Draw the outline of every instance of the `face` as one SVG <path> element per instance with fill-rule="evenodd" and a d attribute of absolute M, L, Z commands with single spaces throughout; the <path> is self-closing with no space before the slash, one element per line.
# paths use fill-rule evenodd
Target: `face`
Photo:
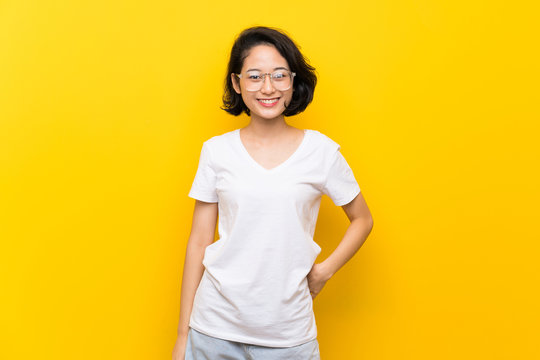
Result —
<path fill-rule="evenodd" d="M 245 90 L 245 79 L 240 79 L 231 73 L 234 90 L 241 95 L 244 102 L 251 112 L 251 118 L 255 117 L 266 120 L 271 120 L 279 118 L 284 118 L 282 114 L 285 109 L 284 104 L 290 104 L 292 97 L 293 89 L 292 85 L 288 90 L 282 91 L 276 90 L 273 86 L 269 76 L 265 77 L 263 85 L 261 89 L 257 91 L 249 91 Z M 257 69 L 263 73 L 271 73 L 278 68 L 284 68 L 291 71 L 285 58 L 281 56 L 275 47 L 267 45 L 259 45 L 250 49 L 248 56 L 245 59 L 240 73 L 243 74 L 252 69 Z"/>

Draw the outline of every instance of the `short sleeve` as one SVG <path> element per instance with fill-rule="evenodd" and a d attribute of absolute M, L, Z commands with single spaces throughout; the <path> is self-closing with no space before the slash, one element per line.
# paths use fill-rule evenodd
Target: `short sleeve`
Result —
<path fill-rule="evenodd" d="M 201 201 L 214 203 L 219 201 L 216 190 L 216 175 L 211 165 L 211 156 L 209 147 L 207 142 L 204 142 L 201 151 L 197 171 L 195 177 L 188 195 L 190 197 Z"/>
<path fill-rule="evenodd" d="M 330 197 L 336 206 L 341 206 L 349 203 L 361 192 L 360 188 L 355 178 L 352 170 L 338 148 L 335 152 L 332 159 L 330 168 L 328 172 L 326 182 L 322 189 L 322 192 Z"/>

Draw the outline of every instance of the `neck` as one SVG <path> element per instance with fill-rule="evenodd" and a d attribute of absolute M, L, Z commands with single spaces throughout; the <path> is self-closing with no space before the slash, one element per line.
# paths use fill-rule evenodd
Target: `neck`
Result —
<path fill-rule="evenodd" d="M 283 114 L 279 117 L 272 119 L 265 119 L 257 117 L 252 116 L 248 125 L 244 128 L 243 133 L 247 133 L 258 138 L 274 138 L 279 136 L 283 134 L 292 127 L 285 121 Z"/>

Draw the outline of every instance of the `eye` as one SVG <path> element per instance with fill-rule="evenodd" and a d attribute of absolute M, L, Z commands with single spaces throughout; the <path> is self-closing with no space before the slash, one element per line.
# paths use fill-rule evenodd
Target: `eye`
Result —
<path fill-rule="evenodd" d="M 260 74 L 252 73 L 248 73 L 248 79 L 253 81 L 257 81 L 262 79 L 261 75 Z"/>
<path fill-rule="evenodd" d="M 277 80 L 282 80 L 288 77 L 288 73 L 284 71 L 278 71 L 273 73 L 272 77 Z"/>

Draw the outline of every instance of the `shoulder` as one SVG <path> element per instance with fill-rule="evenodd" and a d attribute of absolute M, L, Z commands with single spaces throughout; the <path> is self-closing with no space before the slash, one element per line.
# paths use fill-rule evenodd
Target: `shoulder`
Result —
<path fill-rule="evenodd" d="M 212 152 L 219 152 L 225 146 L 229 146 L 233 142 L 236 135 L 237 129 L 230 131 L 217 135 L 213 136 L 209 138 L 203 142 L 203 147 L 208 149 Z"/>
<path fill-rule="evenodd" d="M 311 140 L 314 145 L 318 148 L 322 149 L 331 154 L 339 150 L 340 148 L 340 144 L 325 134 L 317 130 L 309 129 L 311 136 Z"/>

